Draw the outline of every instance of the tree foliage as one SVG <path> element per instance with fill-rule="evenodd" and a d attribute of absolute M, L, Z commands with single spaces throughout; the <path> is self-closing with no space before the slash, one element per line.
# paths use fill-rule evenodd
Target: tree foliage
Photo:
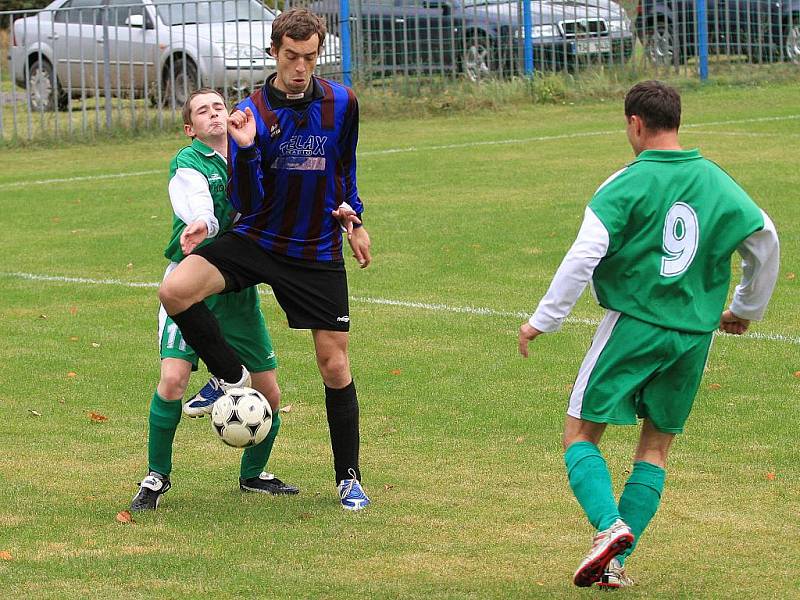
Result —
<path fill-rule="evenodd" d="M 52 0 L 6 0 L 0 4 L 0 9 L 4 11 L 26 10 L 31 9 L 38 9 L 43 8 L 52 2 Z"/>

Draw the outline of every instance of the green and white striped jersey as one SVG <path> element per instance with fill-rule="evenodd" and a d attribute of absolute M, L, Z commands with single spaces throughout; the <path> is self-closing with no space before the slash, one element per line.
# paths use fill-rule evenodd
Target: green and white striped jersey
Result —
<path fill-rule="evenodd" d="M 170 172 L 169 193 L 173 211 L 173 224 L 171 236 L 164 253 L 170 261 L 179 262 L 185 257 L 180 246 L 180 236 L 186 225 L 200 219 L 205 220 L 208 230 L 207 239 L 199 245 L 205 245 L 220 232 L 228 229 L 236 213 L 227 199 L 227 189 L 228 175 L 226 159 L 217 152 L 199 140 L 195 138 L 191 145 L 181 149 L 170 162 Z"/>
<path fill-rule="evenodd" d="M 590 279 L 599 303 L 604 307 L 662 327 L 689 332 L 710 332 L 717 328 L 729 288 L 731 273 L 731 256 L 735 250 L 742 255 L 743 278 L 734 295 L 731 310 L 738 316 L 752 320 L 762 318 L 777 277 L 779 256 L 778 241 L 773 224 L 733 179 L 714 163 L 703 158 L 697 150 L 645 150 L 630 164 L 610 177 L 598 190 L 588 205 L 578 237 L 562 263 L 548 291 L 529 323 L 541 331 L 555 331 L 569 313 Z"/>

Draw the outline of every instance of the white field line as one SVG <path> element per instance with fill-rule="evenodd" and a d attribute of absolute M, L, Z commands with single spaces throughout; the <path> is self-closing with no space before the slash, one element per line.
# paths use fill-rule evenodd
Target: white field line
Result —
<path fill-rule="evenodd" d="M 515 311 L 505 311 L 489 308 L 465 306 L 453 306 L 441 303 L 428 303 L 358 296 L 350 296 L 351 300 L 358 303 L 417 309 L 433 312 L 447 312 L 481 316 L 525 319 L 529 317 L 530 313 Z M 102 286 L 106 285 L 133 288 L 158 288 L 160 282 L 129 282 L 117 279 L 98 279 L 37 274 L 20 272 L 0 272 L 0 276 L 28 280 L 61 283 L 74 283 L 92 286 Z M 756 332 L 751 332 L 743 336 L 736 336 L 745 339 L 753 339 L 800 345 L 800 338 L 788 335 Z M 566 324 L 584 325 L 593 327 L 599 325 L 599 320 L 570 317 L 566 319 Z M 272 295 L 271 291 L 260 288 L 259 292 L 264 295 Z"/>
<path fill-rule="evenodd" d="M 424 152 L 475 147 L 521 144 L 620 134 L 619 129 L 605 131 L 587 132 L 579 132 L 557 135 L 468 142 L 452 144 L 429 146 L 413 146 L 402 148 L 393 148 L 381 150 L 358 152 L 359 157 L 377 156 L 404 153 Z M 62 178 L 11 182 L 0 184 L 0 190 L 40 185 L 132 177 L 159 174 L 164 170 L 149 170 L 136 172 L 82 176 Z M 682 125 L 683 129 L 722 125 L 759 123 L 792 120 L 800 119 L 800 114 L 791 115 L 719 121 Z M 705 134 L 718 132 L 702 132 Z"/>

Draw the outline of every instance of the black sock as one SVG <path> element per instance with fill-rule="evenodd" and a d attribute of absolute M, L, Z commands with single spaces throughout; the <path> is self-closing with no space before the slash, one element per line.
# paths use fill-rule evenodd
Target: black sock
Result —
<path fill-rule="evenodd" d="M 328 420 L 334 464 L 336 484 L 343 480 L 352 478 L 351 469 L 355 472 L 355 477 L 360 480 L 361 476 L 358 464 L 359 452 L 359 409 L 354 382 L 352 380 L 349 385 L 340 389 L 335 389 L 325 386 L 327 420 Z"/>
<path fill-rule="evenodd" d="M 205 363 L 213 375 L 230 383 L 238 382 L 242 376 L 241 360 L 223 337 L 217 319 L 203 301 L 191 306 L 184 311 L 170 316 L 178 326 L 184 339 Z"/>

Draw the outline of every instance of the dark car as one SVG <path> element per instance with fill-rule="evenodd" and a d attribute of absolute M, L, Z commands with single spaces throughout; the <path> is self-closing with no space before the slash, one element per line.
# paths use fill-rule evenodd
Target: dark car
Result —
<path fill-rule="evenodd" d="M 782 60 L 800 64 L 800 0 L 788 0 L 781 2 L 770 0 L 706 0 L 709 54 L 734 55 L 746 55 L 754 62 L 777 62 Z M 646 54 L 653 63 L 664 65 L 677 65 L 685 63 L 687 59 L 699 53 L 697 30 L 698 19 L 695 0 L 640 0 L 635 21 L 637 34 L 645 47 Z"/>
<path fill-rule="evenodd" d="M 350 19 L 355 69 L 374 74 L 419 73 L 443 74 L 459 71 L 474 81 L 488 76 L 522 73 L 523 68 L 523 2 L 506 0 L 363 0 L 351 2 Z M 534 65 L 539 70 L 569 69 L 588 61 L 623 62 L 631 55 L 635 38 L 628 18 L 621 6 L 610 0 L 533 0 L 531 4 Z M 326 18 L 332 29 L 339 32 L 339 0 L 318 0 L 309 7 Z"/>

